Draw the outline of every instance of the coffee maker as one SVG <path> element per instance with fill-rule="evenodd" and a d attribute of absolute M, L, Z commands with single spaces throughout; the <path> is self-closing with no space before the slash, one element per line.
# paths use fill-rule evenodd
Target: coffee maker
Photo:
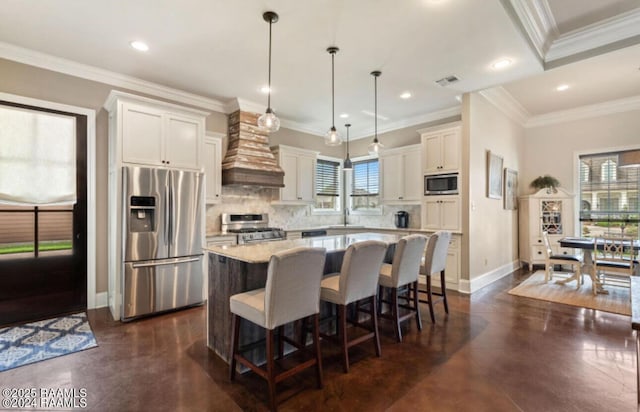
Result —
<path fill-rule="evenodd" d="M 405 211 L 399 211 L 395 213 L 395 226 L 398 228 L 408 228 L 409 224 L 409 213 Z"/>

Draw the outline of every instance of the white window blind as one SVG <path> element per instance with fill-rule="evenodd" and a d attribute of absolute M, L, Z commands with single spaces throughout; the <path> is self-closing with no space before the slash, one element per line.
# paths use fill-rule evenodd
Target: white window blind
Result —
<path fill-rule="evenodd" d="M 41 205 L 72 204 L 76 202 L 76 131 L 75 118 L 51 113 L 0 105 L 0 203 L 14 205 L 34 206 Z"/>
<path fill-rule="evenodd" d="M 339 176 L 340 164 L 337 162 L 326 160 L 318 159 L 316 165 L 316 195 L 321 196 L 329 196 L 338 197 L 340 189 L 339 184 Z"/>
<path fill-rule="evenodd" d="M 640 216 L 640 199 L 639 195 L 640 181 L 640 168 L 619 168 L 618 153 L 604 153 L 606 154 L 587 155 L 580 156 L 580 197 L 581 203 L 580 220 L 585 222 L 638 223 Z"/>
<path fill-rule="evenodd" d="M 368 160 L 353 162 L 351 196 L 351 209 L 354 211 L 360 211 L 365 212 L 370 211 L 379 210 L 379 166 L 378 159 L 370 159 Z"/>

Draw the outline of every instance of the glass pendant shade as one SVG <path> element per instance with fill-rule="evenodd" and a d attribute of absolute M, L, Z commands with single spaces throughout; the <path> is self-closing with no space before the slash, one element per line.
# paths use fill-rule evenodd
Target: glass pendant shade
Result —
<path fill-rule="evenodd" d="M 352 162 L 349 156 L 349 128 L 352 124 L 346 124 L 345 127 L 347 128 L 346 143 L 346 156 L 343 165 L 343 169 L 347 170 L 353 168 Z"/>
<path fill-rule="evenodd" d="M 384 145 L 378 141 L 377 137 L 370 145 L 369 143 L 368 150 L 369 154 L 373 156 L 377 156 L 384 148 Z"/>
<path fill-rule="evenodd" d="M 268 108 L 267 111 L 258 118 L 258 126 L 262 129 L 268 132 L 274 132 L 280 129 L 280 121 L 278 117 Z"/>
<path fill-rule="evenodd" d="M 325 144 L 329 146 L 337 146 L 341 144 L 342 142 L 342 138 L 340 134 L 336 129 L 337 128 L 333 127 L 325 134 Z"/>
<path fill-rule="evenodd" d="M 269 58 L 268 65 L 268 104 L 265 113 L 258 118 L 258 126 L 265 131 L 270 133 L 279 130 L 280 125 L 280 121 L 272 110 L 270 105 L 271 83 L 271 54 L 272 32 L 272 24 L 278 22 L 279 16 L 274 12 L 268 11 L 263 14 L 263 20 L 269 23 L 269 50 L 268 54 Z"/>
<path fill-rule="evenodd" d="M 328 146 L 337 146 L 342 144 L 342 138 L 340 134 L 337 130 L 335 126 L 335 101 L 334 62 L 335 55 L 340 49 L 336 47 L 330 47 L 326 50 L 331 54 L 332 62 L 331 66 L 332 68 L 332 125 L 328 132 L 326 133 L 325 138 L 325 144 Z"/>

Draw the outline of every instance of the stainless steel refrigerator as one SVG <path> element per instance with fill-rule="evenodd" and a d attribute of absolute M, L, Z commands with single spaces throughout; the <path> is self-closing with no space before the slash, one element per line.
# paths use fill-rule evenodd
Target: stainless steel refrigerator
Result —
<path fill-rule="evenodd" d="M 123 298 L 121 320 L 128 320 L 136 317 L 202 303 L 203 271 L 202 230 L 202 212 L 203 181 L 202 173 L 174 170 L 133 167 L 123 167 L 123 261 L 122 294 Z"/>

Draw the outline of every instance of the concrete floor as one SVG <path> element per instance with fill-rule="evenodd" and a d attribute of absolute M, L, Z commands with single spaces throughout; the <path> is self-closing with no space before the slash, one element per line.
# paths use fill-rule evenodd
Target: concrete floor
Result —
<path fill-rule="evenodd" d="M 423 331 L 418 333 L 414 321 L 405 322 L 403 343 L 395 343 L 391 322 L 382 319 L 382 358 L 375 358 L 372 342 L 351 349 L 351 372 L 343 375 L 338 350 L 328 342 L 323 345 L 324 389 L 316 390 L 314 370 L 310 369 L 278 385 L 278 404 L 281 411 L 579 411 L 636 411 L 635 344 L 629 317 L 511 296 L 506 293 L 531 273 L 519 271 L 469 296 L 450 293 L 450 315 L 445 318 L 443 307 L 437 304 L 436 325 L 430 325 L 427 307 L 423 307 Z M 232 383 L 227 380 L 227 365 L 206 348 L 204 306 L 124 324 L 112 321 L 106 309 L 90 310 L 88 316 L 100 347 L 0 373 L 0 387 L 37 388 L 87 388 L 87 410 L 104 411 L 267 411 L 266 382 L 252 374 L 245 374 Z"/>

